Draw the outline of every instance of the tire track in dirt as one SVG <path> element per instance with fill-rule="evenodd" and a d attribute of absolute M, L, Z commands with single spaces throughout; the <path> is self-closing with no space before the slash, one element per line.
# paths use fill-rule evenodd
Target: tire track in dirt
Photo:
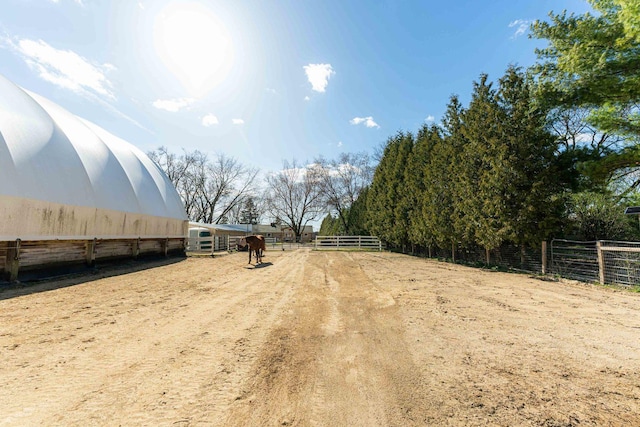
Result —
<path fill-rule="evenodd" d="M 402 328 L 393 299 L 386 293 L 371 285 L 369 280 L 349 254 L 313 252 L 306 261 L 303 283 L 299 286 L 292 311 L 270 335 L 262 351 L 247 387 L 249 392 L 246 398 L 236 404 L 225 421 L 225 425 L 315 425 L 390 426 L 422 425 L 424 418 L 420 403 L 425 394 L 404 341 Z"/>
<path fill-rule="evenodd" d="M 330 399 L 315 399 L 312 425 L 352 425 L 373 426 L 377 425 L 392 426 L 422 425 L 425 418 L 422 402 L 427 399 L 427 393 L 421 386 L 421 380 L 407 347 L 402 324 L 395 301 L 390 294 L 372 283 L 353 254 L 347 252 L 334 255 L 336 265 L 326 270 L 329 282 L 339 284 L 329 288 L 333 297 L 338 300 L 340 321 L 344 325 L 343 332 L 327 336 L 325 348 L 333 350 L 322 352 L 316 385 L 327 391 L 322 394 Z"/>

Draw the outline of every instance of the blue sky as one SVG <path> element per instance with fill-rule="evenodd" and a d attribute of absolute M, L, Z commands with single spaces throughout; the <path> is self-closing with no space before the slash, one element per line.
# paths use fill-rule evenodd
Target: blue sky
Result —
<path fill-rule="evenodd" d="M 535 61 L 534 49 L 540 42 L 528 39 L 528 22 L 546 18 L 549 10 L 582 13 L 590 9 L 584 0 L 403 1 L 343 0 L 225 0 L 2 0 L 0 4 L 0 74 L 26 89 L 38 93 L 146 151 L 165 145 L 173 152 L 199 150 L 210 154 L 223 153 L 264 171 L 281 169 L 283 161 L 311 162 L 317 157 L 335 158 L 341 152 L 372 152 L 397 131 L 415 131 L 425 122 L 439 122 L 451 95 L 457 93 L 466 106 L 474 80 L 482 73 L 488 73 L 491 80 L 498 80 L 510 63 L 526 67 Z"/>

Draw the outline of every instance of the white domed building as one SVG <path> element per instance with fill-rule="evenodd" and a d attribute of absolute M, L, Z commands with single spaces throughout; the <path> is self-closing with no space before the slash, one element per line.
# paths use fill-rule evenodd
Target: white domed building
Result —
<path fill-rule="evenodd" d="M 147 253 L 166 254 L 183 251 L 188 231 L 188 221 L 181 201 L 175 189 L 164 173 L 139 149 L 94 124 L 72 114 L 49 100 L 21 88 L 0 75 L 0 279 L 15 280 L 20 272 L 71 264 L 93 264 L 96 260 L 131 257 Z"/>

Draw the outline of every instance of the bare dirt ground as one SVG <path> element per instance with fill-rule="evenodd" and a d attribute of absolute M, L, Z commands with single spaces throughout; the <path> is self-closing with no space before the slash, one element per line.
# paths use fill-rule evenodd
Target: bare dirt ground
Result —
<path fill-rule="evenodd" d="M 152 263 L 150 269 L 105 269 L 94 275 L 44 282 L 0 292 L 0 426 L 141 426 L 405 426 L 430 425 L 575 426 L 640 426 L 640 295 L 576 283 L 549 282 L 521 275 L 485 271 L 389 253 L 300 251 L 268 251 L 261 268 L 247 267 L 247 253 Z"/>

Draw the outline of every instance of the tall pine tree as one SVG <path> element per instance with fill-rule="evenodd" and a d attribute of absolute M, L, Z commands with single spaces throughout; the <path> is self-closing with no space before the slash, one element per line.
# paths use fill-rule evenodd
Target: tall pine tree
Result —
<path fill-rule="evenodd" d="M 469 107 L 464 114 L 464 125 L 462 131 L 466 143 L 463 149 L 459 169 L 461 178 L 459 183 L 461 212 L 464 220 L 464 229 L 466 237 L 472 239 L 486 250 L 486 258 L 488 264 L 490 251 L 500 246 L 506 236 L 506 230 L 503 220 L 505 207 L 501 192 L 502 186 L 501 177 L 495 174 L 495 170 L 500 167 L 501 160 L 505 155 L 506 148 L 501 142 L 503 120 L 501 110 L 497 102 L 496 93 L 486 74 L 482 74 L 478 82 L 474 82 L 474 89 Z"/>
<path fill-rule="evenodd" d="M 503 134 L 500 140 L 501 150 L 496 151 L 501 154 L 496 160 L 494 167 L 495 180 L 502 196 L 501 222 L 506 232 L 505 237 L 518 245 L 537 245 L 557 229 L 563 202 L 559 196 L 562 190 L 553 166 L 555 146 L 555 137 L 546 130 L 546 111 L 540 109 L 533 100 L 531 86 L 520 69 L 510 66 L 499 82 L 498 101 L 503 113 Z"/>

